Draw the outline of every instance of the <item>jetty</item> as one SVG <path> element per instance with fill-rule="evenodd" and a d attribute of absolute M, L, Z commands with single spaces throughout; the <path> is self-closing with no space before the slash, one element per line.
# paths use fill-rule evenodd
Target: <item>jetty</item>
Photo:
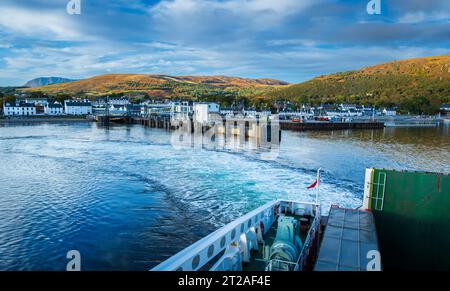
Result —
<path fill-rule="evenodd" d="M 339 130 L 362 129 L 383 129 L 385 125 L 383 122 L 325 122 L 327 121 L 321 122 L 302 122 L 284 121 L 280 121 L 280 128 L 283 130 L 304 131 L 308 131 L 317 130 L 317 131 L 324 130 Z"/>

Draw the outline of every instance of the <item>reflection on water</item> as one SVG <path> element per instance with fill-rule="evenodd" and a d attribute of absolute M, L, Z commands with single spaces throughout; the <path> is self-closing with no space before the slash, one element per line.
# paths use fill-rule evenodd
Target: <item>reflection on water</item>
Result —
<path fill-rule="evenodd" d="M 0 125 L 0 269 L 64 270 L 67 262 L 65 256 L 68 250 L 75 249 L 81 252 L 82 270 L 146 270 L 220 226 L 263 203 L 279 197 L 306 200 L 314 199 L 314 191 L 304 190 L 314 179 L 315 171 L 319 166 L 324 169 L 321 199 L 325 210 L 333 203 L 348 207 L 358 207 L 361 203 L 364 168 L 370 166 L 391 168 L 449 172 L 450 144 L 448 127 L 432 128 L 388 128 L 383 131 L 283 132 L 276 159 L 263 159 L 260 154 L 265 150 L 255 147 L 188 147 L 174 148 L 171 143 L 172 133 L 157 129 L 146 129 L 140 126 L 122 126 L 105 129 L 89 123 L 30 125 Z"/>

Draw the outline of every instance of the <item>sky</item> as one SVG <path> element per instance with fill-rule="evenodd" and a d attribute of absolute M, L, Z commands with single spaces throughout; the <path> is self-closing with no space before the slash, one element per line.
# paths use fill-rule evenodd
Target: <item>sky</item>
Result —
<path fill-rule="evenodd" d="M 70 0 L 0 0 L 0 86 L 18 86 L 35 77 L 52 76 L 80 79 L 107 73 L 134 73 L 180 75 L 222 75 L 255 78 L 271 78 L 295 83 L 305 81 L 319 75 L 355 69 L 384 62 L 416 57 L 450 54 L 450 0 L 381 0 L 381 14 L 368 15 L 366 7 L 369 0 L 130 0 L 81 0 L 81 14 L 70 15 L 65 8 Z"/>

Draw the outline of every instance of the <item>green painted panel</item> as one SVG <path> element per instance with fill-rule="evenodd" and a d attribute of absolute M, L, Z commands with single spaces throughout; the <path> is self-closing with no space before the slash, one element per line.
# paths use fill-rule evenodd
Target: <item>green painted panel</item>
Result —
<path fill-rule="evenodd" d="M 418 270 L 450 270 L 450 175 L 430 173 L 409 172 L 375 169 L 373 179 L 371 198 L 371 208 L 374 212 L 383 263 L 386 270 L 393 269 Z"/>

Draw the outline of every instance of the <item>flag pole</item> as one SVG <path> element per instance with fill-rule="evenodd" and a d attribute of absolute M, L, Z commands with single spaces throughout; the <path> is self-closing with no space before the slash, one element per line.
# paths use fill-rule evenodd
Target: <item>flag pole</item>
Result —
<path fill-rule="evenodd" d="M 320 173 L 321 169 L 320 167 L 317 171 L 317 185 L 316 200 L 316 204 L 319 204 L 319 196 L 320 180 Z"/>

